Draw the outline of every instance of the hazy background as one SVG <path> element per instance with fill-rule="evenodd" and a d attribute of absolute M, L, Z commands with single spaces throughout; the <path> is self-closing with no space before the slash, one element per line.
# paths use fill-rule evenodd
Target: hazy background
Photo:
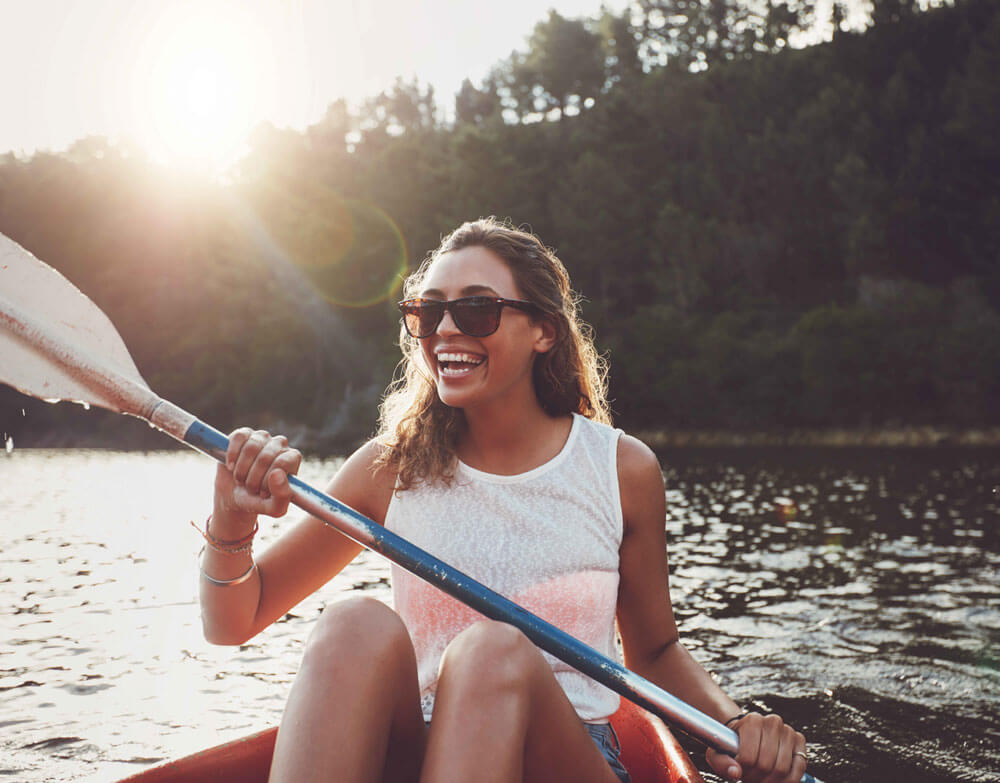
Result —
<path fill-rule="evenodd" d="M 307 449 L 347 447 L 372 433 L 377 402 L 397 360 L 395 298 L 403 275 L 461 221 L 493 213 L 533 228 L 566 261 L 611 366 L 611 391 L 619 424 L 648 433 L 710 432 L 735 439 L 761 433 L 779 442 L 818 432 L 865 438 L 892 431 L 918 442 L 986 442 L 1000 438 L 1000 122 L 1000 16 L 995 2 L 968 0 L 940 8 L 903 0 L 859 4 L 713 0 L 643 0 L 598 8 L 567 2 L 546 13 L 515 1 L 498 10 L 487 3 L 6 3 L 0 53 L 0 143 L 15 150 L 0 158 L 0 230 L 61 271 L 109 313 L 154 389 L 223 429 L 244 423 L 283 429 Z M 0 388 L 0 434 L 22 445 L 164 443 L 142 427 L 63 406 L 51 408 Z"/>
<path fill-rule="evenodd" d="M 0 97 L 6 109 L 0 129 L 0 150 L 31 154 L 38 149 L 61 150 L 88 134 L 130 139 L 173 165 L 179 157 L 212 147 L 213 137 L 230 157 L 239 153 L 248 131 L 260 121 L 301 130 L 321 119 L 329 104 L 340 97 L 357 104 L 391 86 L 398 76 L 419 78 L 443 96 L 452 97 L 465 77 L 477 77 L 522 45 L 545 9 L 553 8 L 565 16 L 591 15 L 601 7 L 597 0 L 558 0 L 544 4 L 526 0 L 497 3 L 451 0 L 386 0 L 376 3 L 353 0 L 201 0 L 164 3 L 153 0 L 40 0 L 30 3 L 2 0 L 0 7 L 5 29 L 0 34 Z M 198 133 L 183 134 L 178 128 L 194 118 Z M 607 9 L 624 10 L 624 1 L 604 3 Z"/>
<path fill-rule="evenodd" d="M 461 221 L 492 213 L 532 227 L 567 263 L 610 364 L 616 422 L 662 445 L 674 442 L 1000 442 L 1000 3 L 972 0 L 939 7 L 899 0 L 863 4 L 673 0 L 531 4 L 361 2 L 0 2 L 0 230 L 75 281 L 113 319 L 153 389 L 224 430 L 244 422 L 286 432 L 308 455 L 302 475 L 321 485 L 352 446 L 372 432 L 377 403 L 398 358 L 396 301 L 402 276 Z M 673 600 L 686 642 L 738 700 L 777 710 L 809 736 L 812 763 L 826 780 L 996 781 L 1000 584 L 997 449 L 681 449 L 659 450 L 666 482 Z M 202 640 L 196 599 L 198 538 L 186 520 L 203 520 L 210 504 L 212 464 L 192 453 L 127 453 L 171 443 L 138 420 L 36 401 L 0 386 L 0 569 L 0 696 L 0 773 L 22 780 L 114 780 L 137 768 L 275 723 L 313 620 L 325 602 L 362 588 L 387 599 L 386 567 L 366 555 L 247 646 L 217 649 Z M 119 450 L 28 449 L 37 446 L 107 445 Z M 292 518 L 263 525 L 263 546 Z"/>

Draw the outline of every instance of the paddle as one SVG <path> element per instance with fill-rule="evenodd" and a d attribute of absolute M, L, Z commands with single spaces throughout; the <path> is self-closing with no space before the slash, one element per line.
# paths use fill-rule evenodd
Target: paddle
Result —
<path fill-rule="evenodd" d="M 27 394 L 51 401 L 70 400 L 140 417 L 174 438 L 218 460 L 224 462 L 229 438 L 154 393 L 142 378 L 111 321 L 68 280 L 7 237 L 0 235 L 0 380 Z M 490 618 L 512 624 L 544 650 L 621 695 L 660 716 L 673 727 L 722 752 L 735 755 L 738 744 L 737 733 L 627 669 L 331 497 L 292 476 L 293 503 L 360 544 L 380 554 Z M 808 773 L 803 775 L 802 783 L 820 783 Z"/>

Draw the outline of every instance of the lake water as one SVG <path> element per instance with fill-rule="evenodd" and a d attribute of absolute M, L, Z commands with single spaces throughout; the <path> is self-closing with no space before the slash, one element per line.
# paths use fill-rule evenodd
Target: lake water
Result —
<path fill-rule="evenodd" d="M 744 449 L 664 452 L 661 456 L 668 487 L 668 530 L 674 603 L 685 643 L 737 700 L 780 712 L 808 735 L 812 770 L 828 783 L 874 783 L 897 777 L 911 783 L 1000 781 L 1000 451 Z M 319 593 L 240 649 L 212 647 L 201 638 L 196 555 L 202 542 L 187 520 L 203 521 L 211 502 L 212 464 L 197 454 L 16 449 L 0 456 L 0 779 L 23 781 L 113 781 L 159 760 L 175 757 L 276 724 L 310 627 L 325 603 L 358 588 L 388 601 L 388 567 L 367 552 Z M 303 478 L 321 486 L 340 462 L 334 459 L 307 462 Z M 262 544 L 276 537 L 286 522 L 262 524 Z"/>

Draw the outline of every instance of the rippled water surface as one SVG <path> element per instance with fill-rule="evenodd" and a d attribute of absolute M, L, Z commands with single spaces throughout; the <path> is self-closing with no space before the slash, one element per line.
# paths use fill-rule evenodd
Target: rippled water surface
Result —
<path fill-rule="evenodd" d="M 902 779 L 909 783 L 1000 781 L 1000 453 L 995 451 L 743 450 L 670 451 L 661 455 L 667 481 L 673 600 L 686 643 L 737 700 L 780 712 L 807 734 L 815 772 L 829 783 Z M 366 553 L 339 577 L 253 641 L 237 649 L 212 647 L 202 640 L 196 599 L 198 535 L 187 526 L 188 519 L 203 520 L 210 503 L 213 466 L 201 456 L 179 452 L 146 454 L 17 450 L 0 458 L 0 778 L 21 781 L 112 781 L 146 766 L 275 724 L 309 629 L 324 604 L 355 588 L 388 600 L 388 567 Z M 311 461 L 302 472 L 307 481 L 322 485 L 339 460 Z M 261 526 L 265 546 L 286 523 Z"/>

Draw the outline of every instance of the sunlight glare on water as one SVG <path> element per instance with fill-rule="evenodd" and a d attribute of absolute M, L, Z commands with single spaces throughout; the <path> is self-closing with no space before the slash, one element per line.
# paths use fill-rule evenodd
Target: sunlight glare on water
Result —
<path fill-rule="evenodd" d="M 141 454 L 20 449 L 0 465 L 0 506 L 4 523 L 0 536 L 0 598 L 5 609 L 4 647 L 0 656 L 0 696 L 6 728 L 0 743 L 0 772 L 21 781 L 115 780 L 137 770 L 137 764 L 178 755 L 276 723 L 308 629 L 325 601 L 356 584 L 372 583 L 380 597 L 388 597 L 383 573 L 372 574 L 368 555 L 254 641 L 240 648 L 216 647 L 203 640 L 197 601 L 197 554 L 203 542 L 187 521 L 203 524 L 211 505 L 214 465 L 202 456 L 188 452 Z M 307 480 L 322 484 L 335 471 L 337 461 L 315 461 L 303 472 Z M 297 513 L 279 522 L 264 520 L 260 538 L 264 547 Z"/>
<path fill-rule="evenodd" d="M 1000 455 L 995 451 L 725 451 L 663 453 L 673 603 L 684 643 L 735 699 L 777 711 L 806 734 L 816 774 L 830 783 L 876 783 L 899 776 L 909 783 L 996 783 L 1000 776 L 1000 496 Z M 261 730 L 278 721 L 306 639 L 323 605 L 359 588 L 388 602 L 388 566 L 366 552 L 330 583 L 244 646 L 215 648 L 202 638 L 197 600 L 197 553 L 203 542 L 187 521 L 203 524 L 211 503 L 213 464 L 191 452 L 135 453 L 19 449 L 0 458 L 0 634 L 0 777 L 26 783 L 117 780 L 153 763 Z M 312 485 L 323 485 L 341 460 L 309 459 L 302 477 Z M 261 520 L 260 550 L 299 517 L 296 511 L 283 521 Z"/>

